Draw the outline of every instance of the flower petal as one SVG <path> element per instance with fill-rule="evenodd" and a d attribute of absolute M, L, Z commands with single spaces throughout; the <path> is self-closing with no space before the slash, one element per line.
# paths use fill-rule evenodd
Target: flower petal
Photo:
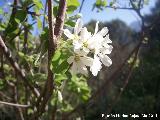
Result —
<path fill-rule="evenodd" d="M 74 35 L 67 29 L 65 29 L 63 30 L 65 35 L 70 39 L 74 39 Z"/>
<path fill-rule="evenodd" d="M 101 56 L 100 58 L 102 62 L 104 65 L 109 67 L 112 63 L 112 60 L 106 55 L 102 56 L 104 57 Z"/>
<path fill-rule="evenodd" d="M 85 65 L 83 63 L 79 62 L 79 63 L 78 67 L 79 65 L 78 69 L 79 73 L 81 73 L 85 75 L 89 74 L 88 73 L 87 69 Z"/>
<path fill-rule="evenodd" d="M 99 57 L 98 56 L 94 56 L 94 58 L 92 66 L 91 65 L 90 70 L 94 76 L 97 76 L 98 73 L 102 67 L 101 63 L 102 64 L 100 61 Z"/>
<path fill-rule="evenodd" d="M 105 28 L 101 28 L 103 29 L 97 33 L 101 35 L 104 36 L 108 33 L 108 28 L 107 27 L 103 27 Z"/>
<path fill-rule="evenodd" d="M 70 64 L 74 62 L 74 56 L 70 56 L 67 60 L 68 63 Z"/>
<path fill-rule="evenodd" d="M 95 35 L 98 31 L 98 26 L 99 22 L 98 20 L 95 27 L 95 31 L 94 33 Z"/>
<path fill-rule="evenodd" d="M 109 37 L 109 35 L 106 35 L 105 39 L 106 43 L 112 43 L 112 42 Z"/>
<path fill-rule="evenodd" d="M 81 19 L 78 19 L 74 28 L 74 34 L 79 35 L 77 34 L 81 31 L 83 24 Z"/>
<path fill-rule="evenodd" d="M 85 57 L 87 56 L 83 57 L 80 58 L 83 64 L 87 66 L 91 66 L 93 63 L 93 58 L 89 57 Z"/>
<path fill-rule="evenodd" d="M 74 61 L 71 68 L 71 73 L 74 74 L 78 73 L 78 67 L 76 63 Z"/>
<path fill-rule="evenodd" d="M 103 47 L 100 49 L 101 53 L 105 55 L 106 54 L 110 54 L 112 52 L 113 46 L 112 45 L 108 45 L 107 43 L 107 45 Z"/>
<path fill-rule="evenodd" d="M 83 42 L 87 42 L 85 41 L 91 37 L 91 34 L 92 33 L 88 32 L 86 27 L 84 27 L 83 29 L 82 27 L 81 34 L 81 39 Z"/>
<path fill-rule="evenodd" d="M 78 50 L 82 47 L 82 43 L 78 42 L 79 41 L 75 41 L 73 42 L 74 50 L 74 51 Z"/>

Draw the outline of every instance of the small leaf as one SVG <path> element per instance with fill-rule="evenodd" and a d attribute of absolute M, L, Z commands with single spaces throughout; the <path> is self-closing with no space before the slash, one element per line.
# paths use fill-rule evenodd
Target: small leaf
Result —
<path fill-rule="evenodd" d="M 34 4 L 36 4 L 36 6 L 38 9 L 42 9 L 43 7 L 43 5 L 41 1 L 39 0 L 33 0 Z"/>
<path fill-rule="evenodd" d="M 64 73 L 68 70 L 69 66 L 68 62 L 67 61 L 63 61 L 60 65 L 59 64 L 55 70 L 55 74 L 56 72 L 57 74 L 60 73 Z"/>
<path fill-rule="evenodd" d="M 75 22 L 71 21 L 73 20 L 69 20 L 65 22 L 65 25 L 69 27 L 74 27 L 75 26 Z"/>
<path fill-rule="evenodd" d="M 37 18 L 37 25 L 39 29 L 42 29 L 42 22 L 40 18 L 39 17 L 35 17 Z"/>
<path fill-rule="evenodd" d="M 67 79 L 67 76 L 64 74 L 56 74 L 55 77 L 55 82 L 57 86 L 60 86 L 62 82 L 63 81 Z"/>
<path fill-rule="evenodd" d="M 26 19 L 27 13 L 26 11 L 22 10 L 18 10 L 15 16 L 15 20 L 17 23 L 21 23 L 22 22 Z"/>
<path fill-rule="evenodd" d="M 75 11 L 74 10 L 78 9 L 77 8 L 80 4 L 78 0 L 67 0 L 67 13 L 71 13 Z"/>

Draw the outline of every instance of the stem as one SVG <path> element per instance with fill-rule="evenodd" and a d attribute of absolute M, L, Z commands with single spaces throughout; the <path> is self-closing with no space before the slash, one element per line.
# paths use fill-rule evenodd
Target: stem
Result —
<path fill-rule="evenodd" d="M 60 0 L 59 5 L 59 7 L 56 19 L 55 28 L 53 28 L 53 17 L 52 4 L 52 0 L 48 0 L 48 14 L 49 30 L 49 38 L 48 55 L 48 77 L 46 82 L 45 85 L 44 89 L 41 94 L 38 100 L 37 101 L 36 105 L 38 110 L 37 109 L 37 113 L 33 116 L 34 119 L 41 115 L 45 110 L 45 107 L 53 92 L 54 86 L 54 75 L 51 69 L 50 68 L 51 61 L 54 54 L 57 46 L 57 41 L 59 37 L 60 39 L 62 28 L 63 30 L 65 16 L 66 10 L 67 5 L 66 0 Z M 39 105 L 40 103 L 40 107 Z"/>

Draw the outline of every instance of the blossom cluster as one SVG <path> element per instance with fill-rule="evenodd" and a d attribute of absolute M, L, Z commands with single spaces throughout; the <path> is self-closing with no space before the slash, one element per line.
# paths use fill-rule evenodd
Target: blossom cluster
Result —
<path fill-rule="evenodd" d="M 64 29 L 64 33 L 67 37 L 69 41 L 70 40 L 72 41 L 73 49 L 73 55 L 68 58 L 67 61 L 70 65 L 71 63 L 71 72 L 74 74 L 80 73 L 85 75 L 88 73 L 87 66 L 95 77 L 101 69 L 103 64 L 106 66 L 110 66 L 112 63 L 112 61 L 107 55 L 111 53 L 113 47 L 109 44 L 113 42 L 109 39 L 108 28 L 106 27 L 102 28 L 99 32 L 98 27 L 99 22 L 97 22 L 95 27 L 95 31 L 93 34 L 90 32 L 88 32 L 87 28 L 82 26 L 82 20 L 80 19 L 78 19 L 75 25 L 73 33 L 71 33 L 68 29 Z"/>

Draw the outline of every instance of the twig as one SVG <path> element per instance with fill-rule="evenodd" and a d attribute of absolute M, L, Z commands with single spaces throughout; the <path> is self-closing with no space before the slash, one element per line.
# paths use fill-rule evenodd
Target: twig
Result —
<path fill-rule="evenodd" d="M 35 12 L 27 11 L 27 14 L 30 14 L 32 16 L 41 16 L 43 14 L 39 14 Z"/>
<path fill-rule="evenodd" d="M 126 10 L 134 10 L 134 8 L 126 7 L 118 7 L 108 6 L 104 6 L 107 8 L 117 9 Z"/>
<path fill-rule="evenodd" d="M 13 87 L 13 102 L 17 104 L 18 102 L 18 95 L 19 97 L 18 87 L 19 81 L 18 83 L 18 79 L 17 77 L 16 82 Z M 22 108 L 18 107 L 14 109 L 16 110 L 15 111 L 19 114 L 16 114 L 17 119 L 24 120 L 24 116 L 22 110 Z M 16 74 L 15 72 L 15 76 L 18 76 Z"/>
<path fill-rule="evenodd" d="M 0 90 L 0 94 L 1 98 L 8 99 L 6 100 L 11 100 L 11 98 L 6 95 L 2 92 Z"/>
<path fill-rule="evenodd" d="M 43 22 L 43 29 L 44 31 L 46 21 L 45 20 L 45 16 L 47 9 L 47 0 L 46 0 L 45 5 L 44 13 Z"/>
<path fill-rule="evenodd" d="M 8 60 L 14 69 L 17 74 L 21 77 L 24 82 L 31 90 L 35 96 L 39 96 L 39 94 L 38 90 L 31 85 L 26 78 L 24 71 L 22 71 L 18 64 L 17 65 L 17 61 L 16 63 L 12 57 L 11 52 L 9 52 L 9 51 L 1 37 L 0 35 L 0 48 L 5 56 Z"/>
<path fill-rule="evenodd" d="M 127 76 L 124 84 L 121 90 L 118 95 L 114 98 L 115 99 L 111 101 L 113 101 L 111 106 L 107 111 L 106 113 L 109 114 L 112 110 L 115 105 L 119 100 L 124 90 L 128 84 L 129 81 L 133 71 L 136 60 L 137 60 L 138 54 L 140 47 L 141 46 L 139 46 L 136 51 L 135 54 L 133 61 L 130 67 L 129 72 Z"/>
<path fill-rule="evenodd" d="M 81 7 L 80 5 L 79 13 L 81 13 L 83 5 L 84 5 L 84 1 L 86 0 L 82 0 Z"/>
<path fill-rule="evenodd" d="M 0 100 L 0 104 L 8 105 L 11 106 L 24 108 L 30 107 L 30 105 L 24 105 L 12 103 L 1 101 Z"/>

